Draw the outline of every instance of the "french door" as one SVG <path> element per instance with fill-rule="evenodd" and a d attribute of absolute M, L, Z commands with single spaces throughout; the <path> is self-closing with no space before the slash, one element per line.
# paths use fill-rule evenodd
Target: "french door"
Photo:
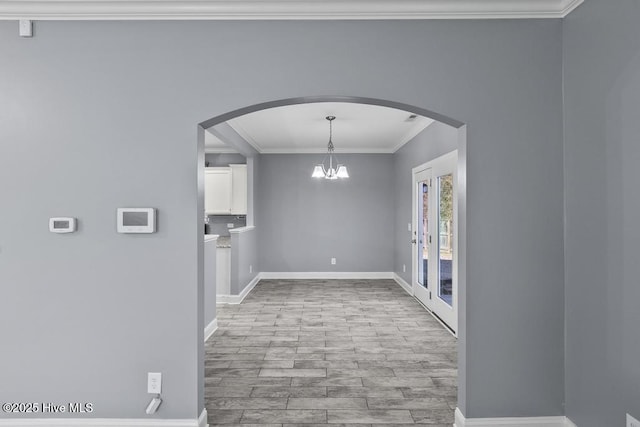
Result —
<path fill-rule="evenodd" d="M 443 321 L 455 333 L 457 329 L 457 202 L 457 151 L 454 151 L 413 169 L 413 218 L 412 235 L 413 257 L 413 286 L 414 294 L 423 304 Z"/>

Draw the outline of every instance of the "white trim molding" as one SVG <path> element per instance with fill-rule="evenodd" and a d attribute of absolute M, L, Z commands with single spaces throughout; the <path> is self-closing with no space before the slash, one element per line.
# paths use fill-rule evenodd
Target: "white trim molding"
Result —
<path fill-rule="evenodd" d="M 522 417 L 500 418 L 465 418 L 459 408 L 455 409 L 455 420 L 454 427 L 577 427 L 567 417 L 563 416 L 539 417 Z"/>
<path fill-rule="evenodd" d="M 391 272 L 262 272 L 257 274 L 254 278 L 243 290 L 239 295 L 216 295 L 216 300 L 217 304 L 240 304 L 255 287 L 260 280 L 273 279 L 292 279 L 296 280 L 313 279 L 327 280 L 334 279 L 349 279 L 353 280 L 362 279 L 389 279 L 394 280 L 395 273 Z"/>
<path fill-rule="evenodd" d="M 563 18 L 581 4 L 583 0 L 399 0 L 266 0 L 260 1 L 248 0 L 48 0 L 2 0 L 0 4 L 0 19 L 5 20 L 29 19 L 34 20 L 360 20 L 443 19 L 498 19 Z"/>
<path fill-rule="evenodd" d="M 197 419 L 159 419 L 155 418 L 143 419 L 101 418 L 96 418 L 92 419 L 88 418 L 79 419 L 75 418 L 46 418 L 18 419 L 14 418 L 6 419 L 0 419 L 0 427 L 67 427 L 207 427 L 207 412 L 205 408 Z"/>
<path fill-rule="evenodd" d="M 218 329 L 218 325 L 217 318 L 215 318 L 205 327 L 204 334 L 204 341 L 206 342 L 213 334 Z"/>
<path fill-rule="evenodd" d="M 240 304 L 237 300 L 237 296 L 227 295 L 222 295 L 218 294 L 217 296 L 216 294 L 216 304 Z"/>
<path fill-rule="evenodd" d="M 400 285 L 409 295 L 414 296 L 414 294 L 412 286 L 410 285 L 396 273 L 393 273 L 393 278 L 399 286 Z"/>
<path fill-rule="evenodd" d="M 392 272 L 261 272 L 261 279 L 394 279 L 394 273 Z"/>
<path fill-rule="evenodd" d="M 198 419 L 198 427 L 207 427 L 209 426 L 208 421 L 208 414 L 206 409 L 203 409 Z"/>
<path fill-rule="evenodd" d="M 246 297 L 255 287 L 259 281 L 263 278 L 262 273 L 258 273 L 249 283 L 243 290 L 239 295 L 216 295 L 216 304 L 240 304 Z"/>

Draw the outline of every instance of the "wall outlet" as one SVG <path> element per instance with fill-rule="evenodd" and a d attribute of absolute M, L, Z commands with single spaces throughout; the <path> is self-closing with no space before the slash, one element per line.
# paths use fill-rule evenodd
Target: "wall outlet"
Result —
<path fill-rule="evenodd" d="M 640 427 L 640 422 L 629 414 L 626 414 L 626 427 Z"/>
<path fill-rule="evenodd" d="M 158 373 L 148 372 L 148 393 L 153 394 L 161 394 L 162 384 L 162 374 Z"/>
<path fill-rule="evenodd" d="M 251 264 L 249 267 L 249 272 L 252 273 L 253 269 Z"/>
<path fill-rule="evenodd" d="M 406 272 L 406 266 L 407 265 L 403 264 L 403 272 Z"/>
<path fill-rule="evenodd" d="M 227 223 L 227 228 L 230 229 L 234 228 L 234 223 Z"/>
<path fill-rule="evenodd" d="M 408 223 L 408 231 L 411 232 L 412 230 L 412 224 L 410 223 Z"/>
<path fill-rule="evenodd" d="M 336 258 L 331 258 L 331 265 L 336 265 Z"/>

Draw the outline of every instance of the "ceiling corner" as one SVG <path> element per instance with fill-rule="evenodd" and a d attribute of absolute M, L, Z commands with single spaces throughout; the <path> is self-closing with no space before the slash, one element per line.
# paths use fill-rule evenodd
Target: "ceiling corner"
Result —
<path fill-rule="evenodd" d="M 561 17 L 563 18 L 565 17 L 579 6 L 585 1 L 583 0 L 562 0 L 561 7 Z"/>

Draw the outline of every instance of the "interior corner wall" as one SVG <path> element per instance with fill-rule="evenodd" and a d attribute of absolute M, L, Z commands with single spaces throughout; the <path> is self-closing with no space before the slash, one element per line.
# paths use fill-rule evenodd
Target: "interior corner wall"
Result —
<path fill-rule="evenodd" d="M 562 415 L 564 394 L 563 263 L 562 85 L 562 24 L 560 20 L 499 20 L 409 21 L 188 21 L 37 21 L 33 38 L 19 38 L 15 22 L 0 22 L 0 172 L 2 211 L 0 226 L 0 281 L 4 292 L 0 302 L 0 334 L 3 338 L 0 401 L 94 401 L 96 418 L 146 418 L 146 372 L 163 371 L 163 402 L 157 418 L 195 419 L 198 415 L 198 351 L 203 331 L 198 308 L 198 242 L 202 241 L 202 221 L 196 185 L 198 172 L 197 124 L 238 108 L 279 99 L 319 95 L 367 96 L 429 109 L 467 124 L 468 232 L 466 351 L 466 398 L 461 409 L 467 418 Z M 158 208 L 158 233 L 146 236 L 124 236 L 115 232 L 115 208 L 124 206 L 148 206 Z M 70 215 L 79 218 L 79 232 L 64 237 L 47 232 L 48 217 Z M 393 215 L 391 211 L 387 228 L 377 230 L 380 240 L 393 241 Z M 267 230 L 272 222 L 257 209 L 256 227 Z M 392 253 L 376 269 L 393 270 Z M 291 258 L 280 265 L 260 266 L 261 270 L 294 266 Z M 284 242 L 261 238 L 267 251 Z M 268 173 L 269 156 L 260 156 L 264 168 Z M 257 195 L 260 204 L 270 203 L 265 195 Z M 149 306 L 159 314 L 150 322 Z M 328 266 L 327 252 L 317 261 Z M 332 205 L 316 207 L 331 214 Z M 298 183 L 285 183 L 293 191 Z M 296 269 L 316 266 L 296 264 Z"/>
<path fill-rule="evenodd" d="M 231 249 L 230 294 L 235 296 L 240 295 L 255 277 L 258 273 L 257 252 L 257 230 L 254 228 L 249 230 L 238 233 L 231 233 Z"/>
<path fill-rule="evenodd" d="M 255 210 L 257 196 L 256 191 L 259 179 L 260 155 L 257 154 L 247 159 L 247 179 L 249 184 L 247 187 L 247 207 L 246 226 L 256 225 L 256 208 Z M 257 271 L 262 271 L 258 269 Z"/>
<path fill-rule="evenodd" d="M 311 173 L 315 165 L 322 161 L 324 154 L 262 154 L 260 161 L 260 178 L 257 190 L 259 201 L 258 211 L 260 216 L 259 265 L 266 272 L 393 272 L 392 250 L 393 246 L 393 160 L 391 154 L 338 154 L 339 161 L 348 167 L 350 178 L 346 180 L 329 181 L 312 178 Z M 330 258 L 336 258 L 336 265 L 331 265 Z"/>
<path fill-rule="evenodd" d="M 394 153 L 394 199 L 395 207 L 394 230 L 394 271 L 407 283 L 412 284 L 412 243 L 413 235 L 407 225 L 412 223 L 412 199 L 413 183 L 412 168 L 428 162 L 456 149 L 458 144 L 458 129 L 439 122 L 434 122 L 401 148 Z M 403 266 L 406 266 L 406 271 L 403 271 Z"/>
<path fill-rule="evenodd" d="M 637 306 L 640 299 L 640 265 L 638 261 L 640 237 L 640 194 L 638 190 L 640 153 L 640 27 L 640 4 L 634 0 L 586 1 L 564 20 L 564 74 L 566 258 L 566 415 L 579 427 L 625 426 L 625 413 L 640 419 L 640 313 Z"/>
<path fill-rule="evenodd" d="M 217 241 L 204 242 L 204 292 L 203 296 L 204 300 L 204 321 L 203 323 L 205 327 L 211 323 L 216 317 L 216 282 L 217 260 Z"/>

